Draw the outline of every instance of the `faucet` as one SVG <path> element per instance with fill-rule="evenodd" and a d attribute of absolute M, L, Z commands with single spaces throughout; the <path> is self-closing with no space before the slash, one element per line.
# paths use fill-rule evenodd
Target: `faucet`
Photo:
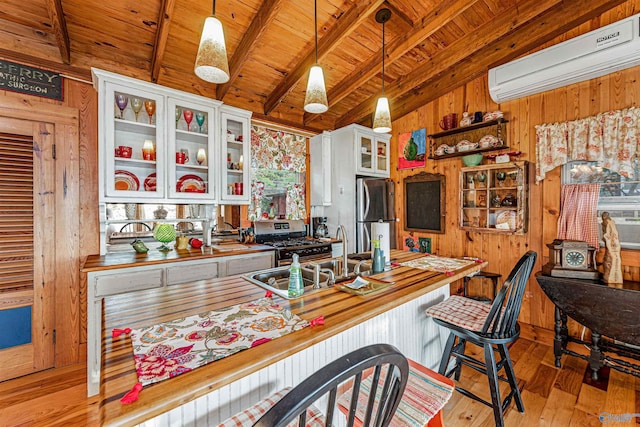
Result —
<path fill-rule="evenodd" d="M 340 234 L 342 237 L 342 249 L 343 253 L 342 255 L 343 259 L 342 264 L 342 277 L 346 278 L 348 275 L 348 270 L 347 237 L 345 229 L 343 225 L 339 225 L 336 234 L 336 240 L 338 240 Z"/>

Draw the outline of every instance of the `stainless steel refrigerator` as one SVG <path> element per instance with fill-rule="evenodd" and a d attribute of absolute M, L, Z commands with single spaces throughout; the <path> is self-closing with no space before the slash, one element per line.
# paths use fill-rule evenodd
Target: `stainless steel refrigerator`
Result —
<path fill-rule="evenodd" d="M 390 233 L 390 247 L 395 249 L 395 213 L 394 209 L 395 191 L 395 185 L 393 181 L 385 179 L 363 178 L 358 178 L 356 182 L 356 252 L 365 252 L 371 250 L 371 241 L 374 236 L 371 236 L 371 224 L 380 221 L 389 223 Z"/>

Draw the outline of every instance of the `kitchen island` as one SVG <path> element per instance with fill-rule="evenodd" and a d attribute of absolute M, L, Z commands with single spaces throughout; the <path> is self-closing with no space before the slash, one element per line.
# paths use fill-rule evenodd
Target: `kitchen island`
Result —
<path fill-rule="evenodd" d="M 149 425 L 185 425 L 190 424 L 215 425 L 224 418 L 254 403 L 279 388 L 295 385 L 325 364 L 354 349 L 373 342 L 387 342 L 396 346 L 406 355 L 434 369 L 441 355 L 441 339 L 439 329 L 423 312 L 427 307 L 449 297 L 449 283 L 480 270 L 487 263 L 474 263 L 449 275 L 399 266 L 373 277 L 395 283 L 380 293 L 364 297 L 342 292 L 334 288 L 314 290 L 295 300 L 277 300 L 306 321 L 324 316 L 324 325 L 308 327 L 251 349 L 245 350 L 176 377 L 144 388 L 137 403 L 122 405 L 119 400 L 137 381 L 130 338 L 123 336 L 112 338 L 110 332 L 114 328 L 147 326 L 264 297 L 266 291 L 237 276 L 214 279 L 108 297 L 104 298 L 104 358 L 100 391 L 101 423 L 108 425 L 134 425 L 156 417 Z M 393 250 L 390 258 L 399 262 L 407 261 L 424 255 Z"/>

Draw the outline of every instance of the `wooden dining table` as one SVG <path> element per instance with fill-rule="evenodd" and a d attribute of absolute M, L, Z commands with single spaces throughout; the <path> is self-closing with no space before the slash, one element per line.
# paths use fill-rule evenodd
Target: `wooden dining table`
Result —
<path fill-rule="evenodd" d="M 104 301 L 103 362 L 100 389 L 100 418 L 103 425 L 134 425 L 177 409 L 189 404 L 212 405 L 211 393 L 226 387 L 239 395 L 246 393 L 239 384 L 251 375 L 256 375 L 266 368 L 271 368 L 317 345 L 328 345 L 314 351 L 308 363 L 325 364 L 324 353 L 339 353 L 347 350 L 339 347 L 350 343 L 329 346 L 331 340 L 351 330 L 356 331 L 354 335 L 344 339 L 353 340 L 363 335 L 380 334 L 378 339 L 385 339 L 384 328 L 396 328 L 392 338 L 400 342 L 406 340 L 421 351 L 427 346 L 434 345 L 433 337 L 420 336 L 425 328 L 416 322 L 425 322 L 425 306 L 439 301 L 449 296 L 449 284 L 483 268 L 488 263 L 479 261 L 448 274 L 401 266 L 397 264 L 423 256 L 424 254 L 391 250 L 391 258 L 394 266 L 388 271 L 372 276 L 380 280 L 393 282 L 387 289 L 374 295 L 360 296 L 340 291 L 335 287 L 322 288 L 305 293 L 301 298 L 289 300 L 272 297 L 302 319 L 311 320 L 322 316 L 325 324 L 302 329 L 250 349 L 244 350 L 168 380 L 147 386 L 141 392 L 138 401 L 127 405 L 121 403 L 120 399 L 137 382 L 131 340 L 126 334 L 113 338 L 110 331 L 115 328 L 133 328 L 147 326 L 265 297 L 265 290 L 247 281 L 241 275 L 207 280 L 107 297 Z M 267 389 L 282 376 L 288 376 L 288 371 L 277 371 L 274 377 L 254 391 L 252 397 L 272 391 Z M 233 406 L 234 402 L 222 402 L 223 397 L 217 396 L 215 404 L 221 407 Z M 207 417 L 209 425 L 213 422 L 210 414 L 190 414 L 195 418 Z M 356 332 L 365 326 L 370 328 L 363 332 Z M 201 411 L 197 405 L 191 411 Z M 328 362 L 334 354 L 327 354 Z"/>

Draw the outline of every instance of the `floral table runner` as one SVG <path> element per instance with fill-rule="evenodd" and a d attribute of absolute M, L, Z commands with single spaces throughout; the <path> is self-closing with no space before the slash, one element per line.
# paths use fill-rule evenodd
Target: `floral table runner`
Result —
<path fill-rule="evenodd" d="M 401 266 L 403 266 L 447 274 L 464 267 L 477 262 L 483 262 L 475 258 L 465 258 L 461 259 L 444 257 L 435 255 L 427 255 L 427 256 L 400 263 Z"/>
<path fill-rule="evenodd" d="M 138 329 L 130 329 L 137 375 L 141 386 L 147 385 L 171 378 L 235 353 L 255 346 L 308 326 L 310 322 L 302 319 L 269 298 L 263 298 L 251 302 L 223 308 Z"/>

